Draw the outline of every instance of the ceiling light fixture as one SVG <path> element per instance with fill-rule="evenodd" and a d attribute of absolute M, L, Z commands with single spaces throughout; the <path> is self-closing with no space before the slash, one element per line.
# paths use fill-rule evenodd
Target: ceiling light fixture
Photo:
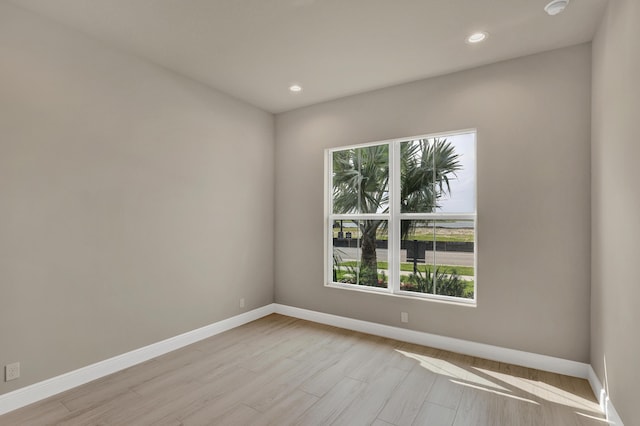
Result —
<path fill-rule="evenodd" d="M 289 87 L 290 92 L 297 93 L 302 91 L 302 87 L 301 86 L 297 84 L 294 84 Z"/>
<path fill-rule="evenodd" d="M 549 3 L 544 8 L 545 12 L 551 16 L 557 15 L 558 14 L 565 10 L 565 9 L 569 3 L 569 0 L 554 0 Z"/>
<path fill-rule="evenodd" d="M 485 32 L 476 32 L 467 37 L 466 41 L 469 43 L 473 44 L 478 43 L 483 41 L 487 38 L 488 34 Z"/>

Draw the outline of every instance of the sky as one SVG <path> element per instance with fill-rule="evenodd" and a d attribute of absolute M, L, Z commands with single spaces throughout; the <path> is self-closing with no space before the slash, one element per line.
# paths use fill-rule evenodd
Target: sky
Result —
<path fill-rule="evenodd" d="M 476 169 L 475 146 L 475 133 L 469 133 L 451 136 L 445 138 L 454 145 L 456 152 L 461 155 L 459 160 L 463 168 L 456 173 L 457 179 L 450 180 L 451 196 L 446 198 L 441 198 L 438 203 L 442 206 L 436 211 L 451 213 L 473 213 L 476 211 L 475 188 Z"/>

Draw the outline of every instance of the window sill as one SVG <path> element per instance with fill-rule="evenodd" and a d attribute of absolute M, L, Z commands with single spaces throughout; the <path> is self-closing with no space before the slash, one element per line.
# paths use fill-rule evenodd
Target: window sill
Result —
<path fill-rule="evenodd" d="M 477 299 L 466 299 L 420 293 L 403 292 L 397 293 L 391 293 L 388 289 L 375 287 L 362 286 L 351 284 L 336 283 L 332 282 L 325 284 L 325 287 L 366 293 L 393 297 L 405 299 L 424 301 L 448 304 L 467 307 L 477 307 Z"/>

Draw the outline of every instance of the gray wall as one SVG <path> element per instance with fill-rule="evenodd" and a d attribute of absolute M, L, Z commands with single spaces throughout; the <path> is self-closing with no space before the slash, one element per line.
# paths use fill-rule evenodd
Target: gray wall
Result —
<path fill-rule="evenodd" d="M 628 87 L 640 73 L 639 47 L 632 28 L 638 20 L 638 4 L 630 0 L 610 2 L 608 15 L 594 43 L 593 190 L 590 186 L 591 47 L 585 44 L 316 105 L 277 116 L 275 155 L 273 116 L 11 5 L 0 1 L 0 344 L 0 365 L 19 360 L 23 368 L 21 380 L 0 384 L 0 394 L 242 312 L 237 299 L 246 297 L 247 310 L 273 302 L 274 220 L 275 224 L 275 300 L 280 303 L 397 326 L 400 311 L 409 311 L 412 329 L 587 362 L 589 358 L 590 222 L 593 213 L 592 363 L 627 423 L 637 394 L 628 391 L 640 379 L 635 364 L 640 355 L 633 328 L 640 320 L 633 304 L 640 291 L 627 267 L 637 258 L 639 196 L 631 184 L 638 181 L 638 146 L 631 142 L 631 122 L 639 109 L 637 87 Z M 469 307 L 323 288 L 323 150 L 328 147 L 472 127 L 478 128 L 478 307 Z"/>
<path fill-rule="evenodd" d="M 591 45 L 585 44 L 346 98 L 276 115 L 276 302 L 400 327 L 400 311 L 408 311 L 412 329 L 585 362 L 589 362 L 590 210 L 590 141 Z M 325 148 L 405 136 L 477 127 L 478 133 L 478 306 L 471 307 L 378 295 L 323 287 L 323 152 Z"/>
<path fill-rule="evenodd" d="M 640 425 L 640 416 L 637 406 L 640 395 L 640 310 L 637 305 L 640 298 L 640 279 L 635 268 L 640 258 L 640 146 L 638 138 L 638 121 L 640 117 L 640 38 L 638 34 L 640 18 L 640 3 L 636 0 L 617 0 L 609 2 L 607 11 L 593 44 L 592 183 L 592 336 L 591 363 L 626 425 Z"/>
<path fill-rule="evenodd" d="M 22 377 L 16 381 L 0 384 L 0 394 L 237 314 L 239 297 L 246 297 L 246 311 L 273 302 L 274 124 L 273 116 L 148 63 L 106 47 L 100 43 L 0 1 L 0 265 L 0 366 L 16 361 L 22 362 Z"/>

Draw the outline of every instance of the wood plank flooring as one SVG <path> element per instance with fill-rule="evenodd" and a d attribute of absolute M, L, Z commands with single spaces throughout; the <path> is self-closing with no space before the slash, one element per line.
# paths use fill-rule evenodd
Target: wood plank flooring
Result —
<path fill-rule="evenodd" d="M 587 381 L 536 370 L 486 360 L 331 327 L 275 314 L 7 414 L 0 417 L 0 425 L 234 425 L 374 425 L 378 426 L 425 425 L 441 426 L 518 425 L 606 425 Z"/>

